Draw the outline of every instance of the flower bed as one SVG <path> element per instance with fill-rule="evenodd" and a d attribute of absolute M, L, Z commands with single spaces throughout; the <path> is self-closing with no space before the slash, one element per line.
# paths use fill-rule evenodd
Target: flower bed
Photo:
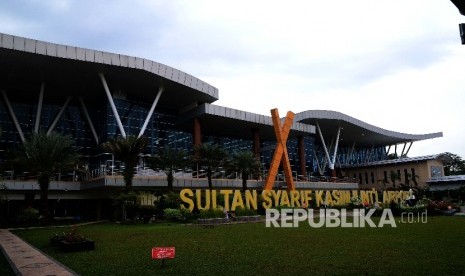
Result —
<path fill-rule="evenodd" d="M 86 250 L 95 250 L 95 242 L 91 240 L 87 239 L 81 235 L 77 234 L 77 229 L 78 228 L 74 227 L 70 232 L 65 232 L 59 235 L 56 235 L 50 238 L 50 242 L 51 246 L 57 247 L 67 252 L 72 252 Z"/>
<path fill-rule="evenodd" d="M 59 248 L 67 252 L 73 252 L 87 250 L 94 250 L 95 248 L 95 242 L 91 240 L 86 240 L 69 242 L 69 241 L 64 240 L 58 242 L 59 244 Z"/>

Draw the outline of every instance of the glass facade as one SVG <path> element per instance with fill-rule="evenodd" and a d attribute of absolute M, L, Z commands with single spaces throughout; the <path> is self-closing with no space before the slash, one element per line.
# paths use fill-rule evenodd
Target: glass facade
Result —
<path fill-rule="evenodd" d="M 121 168 L 122 164 L 108 153 L 104 153 L 99 145 L 102 143 L 120 136 L 119 128 L 108 100 L 103 95 L 101 98 L 91 103 L 84 102 L 98 136 L 98 145 L 96 142 L 80 103 L 77 99 L 72 99 L 67 106 L 55 127 L 54 131 L 73 137 L 75 141 L 75 146 L 83 157 L 92 176 L 108 173 L 110 166 L 112 173 Z M 193 134 L 176 129 L 176 116 L 167 112 L 157 110 L 153 115 L 144 133 L 149 139 L 149 145 L 143 154 L 155 154 L 159 148 L 167 146 L 185 150 L 191 153 L 193 146 Z M 115 97 L 114 101 L 124 129 L 127 135 L 137 136 L 143 125 L 150 108 L 150 103 L 135 102 Z M 321 142 L 314 134 L 302 137 L 305 150 L 305 170 L 308 176 L 331 175 L 328 170 L 325 152 Z M 339 146 L 336 161 L 336 169 L 341 165 L 365 163 L 369 161 L 378 161 L 386 159 L 386 151 L 384 147 L 374 148 L 357 148 Z M 20 139 L 5 103 L 0 99 L 0 120 L 2 131 L 0 139 L 0 149 L 14 148 L 21 144 Z M 27 136 L 34 131 L 37 111 L 37 103 L 32 102 L 12 102 L 12 107 L 23 132 Z M 239 139 L 229 137 L 209 135 L 204 136 L 202 142 L 216 143 L 229 152 L 234 152 L 252 149 L 253 140 L 249 130 L 244 130 L 245 136 Z M 65 102 L 56 102 L 44 100 L 40 121 L 40 129 L 45 132 L 50 128 Z M 292 172 L 296 178 L 302 174 L 297 138 L 288 138 L 287 146 Z M 269 141 L 261 140 L 260 149 L 260 159 L 265 173 L 269 168 L 277 141 Z M 330 144 L 328 151 L 332 155 L 334 150 Z"/>

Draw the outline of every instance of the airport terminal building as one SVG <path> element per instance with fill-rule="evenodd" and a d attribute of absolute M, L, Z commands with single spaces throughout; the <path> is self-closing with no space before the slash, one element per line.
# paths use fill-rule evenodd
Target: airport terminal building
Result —
<path fill-rule="evenodd" d="M 50 185 L 50 199 L 68 198 L 95 199 L 109 196 L 107 190 L 123 185 L 123 180 L 118 174 L 123 164 L 102 149 L 101 144 L 119 136 L 145 136 L 149 138 L 149 145 L 141 158 L 140 164 L 136 169 L 135 188 L 145 189 L 167 186 L 163 174 L 145 166 L 144 157 L 155 153 L 158 149 L 167 146 L 191 152 L 195 144 L 216 143 L 229 152 L 251 150 L 263 165 L 265 175 L 271 161 L 276 142 L 271 116 L 267 116 L 216 105 L 219 95 L 217 88 L 189 74 L 155 61 L 124 55 L 51 43 L 0 33 L 0 163 L 5 160 L 5 152 L 9 149 L 18 147 L 32 133 L 40 131 L 47 132 L 53 131 L 72 136 L 86 166 L 85 173 L 65 172 L 58 175 Z M 365 168 L 370 164 L 382 164 L 394 151 L 399 158 L 407 156 L 412 143 L 423 140 L 442 137 L 442 133 L 408 134 L 382 129 L 336 111 L 318 110 L 310 110 L 296 113 L 287 143 L 288 153 L 297 188 L 326 189 L 337 187 L 344 189 L 356 189 L 365 184 L 372 174 L 354 172 L 354 168 Z M 24 199 L 26 194 L 34 194 L 38 188 L 36 183 L 27 172 L 3 166 L 1 172 L 12 199 Z M 188 168 L 177 173 L 175 187 L 205 187 L 206 183 L 201 174 L 201 168 Z M 240 180 L 218 172 L 215 187 L 241 187 Z M 263 188 L 263 181 L 250 179 L 250 187 Z M 339 181 L 326 181 L 328 177 L 336 177 Z"/>

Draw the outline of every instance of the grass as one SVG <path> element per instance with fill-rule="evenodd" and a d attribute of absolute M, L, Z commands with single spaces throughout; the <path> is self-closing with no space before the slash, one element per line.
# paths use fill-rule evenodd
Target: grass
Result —
<path fill-rule="evenodd" d="M 96 250 L 87 252 L 63 253 L 49 246 L 49 238 L 64 229 L 53 228 L 15 231 L 15 233 L 72 269 L 82 275 L 148 275 L 152 274 L 175 275 L 266 275 L 287 274 L 291 275 L 304 274 L 373 274 L 377 275 L 394 274 L 431 275 L 460 274 L 465 271 L 465 240 L 462 233 L 465 228 L 465 217 L 429 217 L 427 224 L 417 223 L 407 224 L 397 223 L 397 228 L 386 227 L 382 228 L 310 228 L 307 224 L 297 228 L 266 228 L 263 223 L 227 225 L 217 226 L 213 228 L 173 224 L 129 225 L 99 224 L 80 227 L 80 232 L 96 241 Z M 155 246 L 176 246 L 176 259 L 165 261 L 165 267 L 161 269 L 161 261 L 151 260 L 151 249 Z"/>

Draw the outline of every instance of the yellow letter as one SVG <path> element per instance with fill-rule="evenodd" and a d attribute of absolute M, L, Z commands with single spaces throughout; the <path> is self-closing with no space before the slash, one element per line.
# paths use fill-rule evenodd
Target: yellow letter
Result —
<path fill-rule="evenodd" d="M 350 191 L 340 191 L 340 199 L 341 205 L 347 204 L 349 203 L 351 198 L 350 195 Z"/>
<path fill-rule="evenodd" d="M 322 190 L 317 190 L 316 192 L 315 190 L 316 203 L 317 207 L 320 207 L 324 202 L 323 198 L 322 200 L 323 192 Z"/>
<path fill-rule="evenodd" d="M 281 200 L 280 204 L 281 206 L 285 206 L 290 207 L 290 204 L 288 195 L 286 190 L 283 190 L 281 194 Z"/>
<path fill-rule="evenodd" d="M 269 190 L 263 190 L 262 195 L 263 202 L 262 205 L 264 209 L 268 209 L 271 208 L 272 204 L 272 198 L 271 200 L 270 195 L 271 191 Z"/>
<path fill-rule="evenodd" d="M 325 199 L 327 207 L 328 206 L 333 206 L 333 202 L 331 194 L 331 191 L 327 190 L 326 193 Z"/>
<path fill-rule="evenodd" d="M 311 197 L 312 190 L 305 190 L 304 193 L 304 198 L 302 200 L 303 203 L 304 201 L 305 200 L 307 208 L 310 208 L 311 207 L 310 204 L 312 200 L 312 195 Z"/>
<path fill-rule="evenodd" d="M 211 190 L 211 195 L 212 209 L 218 209 L 217 204 L 217 191 L 215 190 Z"/>
<path fill-rule="evenodd" d="M 256 190 L 252 190 L 252 193 L 250 190 L 246 190 L 245 193 L 245 195 L 246 205 L 248 209 L 252 209 L 257 210 L 257 194 Z"/>
<path fill-rule="evenodd" d="M 229 198 L 230 196 L 233 192 L 233 190 L 220 190 L 220 194 L 223 194 L 224 196 L 224 209 L 227 211 L 231 210 L 229 208 Z"/>
<path fill-rule="evenodd" d="M 379 202 L 378 194 L 377 189 L 376 191 L 373 187 L 372 189 L 373 194 L 374 192 L 375 198 L 375 202 Z"/>
<path fill-rule="evenodd" d="M 241 190 L 235 190 L 233 199 L 231 207 L 231 210 L 234 211 L 237 207 L 241 207 L 244 208 L 244 205 L 241 192 L 239 191 Z"/>
<path fill-rule="evenodd" d="M 367 192 L 366 190 L 362 190 L 360 191 L 361 199 L 363 204 L 369 204 L 370 202 L 370 197 Z"/>
<path fill-rule="evenodd" d="M 197 206 L 199 210 L 209 210 L 210 208 L 210 190 L 205 190 L 205 206 L 202 206 L 202 196 L 201 191 L 203 190 L 198 189 L 197 188 L 196 193 Z"/>
<path fill-rule="evenodd" d="M 298 191 L 292 190 L 294 191 L 290 191 L 291 199 L 291 207 L 299 207 L 301 206 L 299 201 L 300 197 L 300 195 Z"/>
<path fill-rule="evenodd" d="M 283 191 L 279 190 L 276 192 L 275 190 L 271 190 L 271 193 L 274 199 L 274 204 L 275 208 L 277 206 L 279 206 L 279 200 L 282 192 Z"/>
<path fill-rule="evenodd" d="M 182 207 L 189 210 L 191 212 L 193 211 L 194 207 L 194 203 L 192 199 L 190 198 L 194 196 L 194 193 L 189 189 L 182 189 L 180 192 L 180 198 L 183 202 L 188 204 L 188 207 L 187 207 L 183 204 L 181 204 L 181 208 Z"/>
<path fill-rule="evenodd" d="M 342 205 L 340 201 L 339 191 L 337 190 L 333 190 L 332 193 L 332 197 L 334 198 L 333 202 L 334 200 L 334 205 L 339 206 L 337 205 Z"/>
<path fill-rule="evenodd" d="M 387 191 L 383 191 L 383 203 L 390 203 L 390 201 Z"/>

